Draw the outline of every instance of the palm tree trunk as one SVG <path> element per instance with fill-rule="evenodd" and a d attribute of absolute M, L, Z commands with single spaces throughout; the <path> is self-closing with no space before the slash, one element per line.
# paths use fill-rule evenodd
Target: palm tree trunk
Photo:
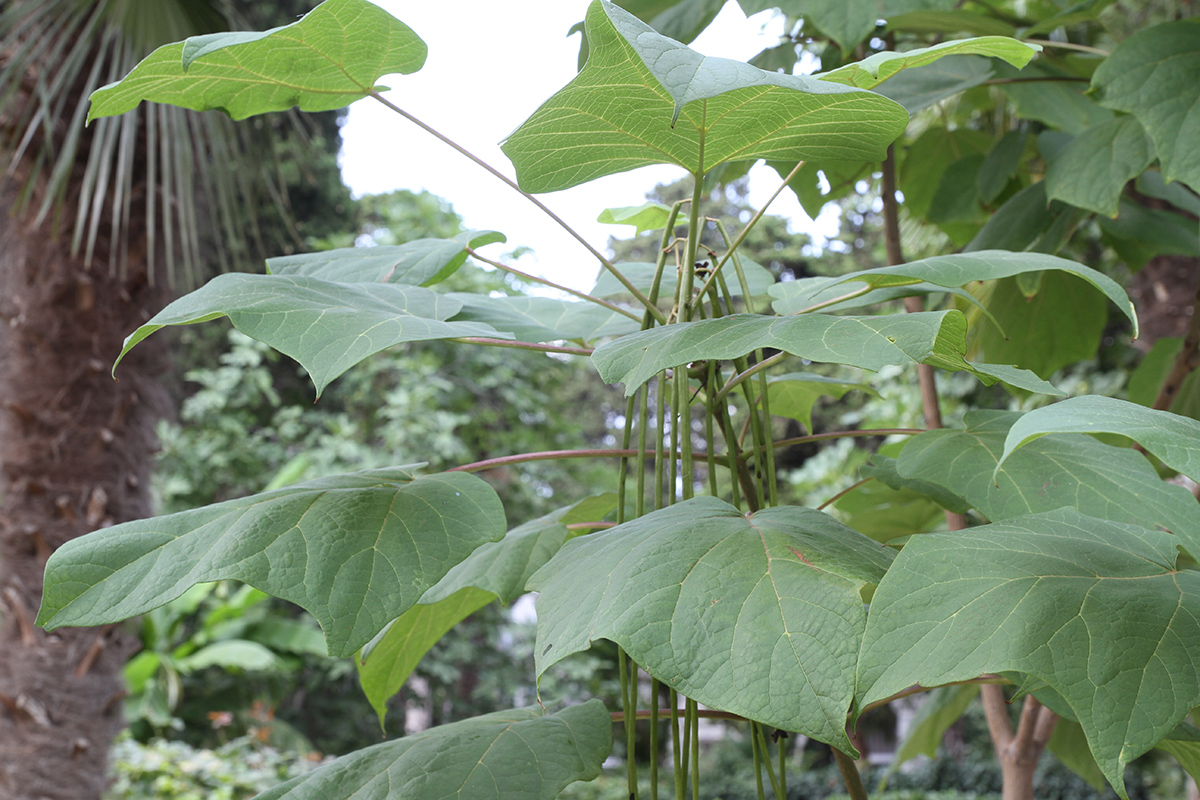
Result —
<path fill-rule="evenodd" d="M 143 274 L 124 281 L 108 275 L 106 267 L 85 268 L 49 230 L 8 213 L 15 198 L 11 183 L 0 199 L 0 415 L 0 797 L 13 800 L 92 800 L 105 788 L 109 743 L 122 727 L 123 666 L 134 640 L 118 628 L 42 631 L 32 625 L 41 598 L 43 569 L 51 552 L 70 539 L 114 523 L 150 514 L 148 486 L 154 421 L 166 403 L 155 379 L 166 361 L 160 346 L 138 347 L 122 365 L 118 383 L 108 373 L 125 335 L 160 306 L 162 291 L 147 286 Z"/>

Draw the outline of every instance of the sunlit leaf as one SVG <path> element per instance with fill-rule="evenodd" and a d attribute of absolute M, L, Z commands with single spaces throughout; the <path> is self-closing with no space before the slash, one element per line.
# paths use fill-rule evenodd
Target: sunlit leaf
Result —
<path fill-rule="evenodd" d="M 345 248 L 267 259 L 267 269 L 270 274 L 312 277 L 342 283 L 393 283 L 426 286 L 436 284 L 455 272 L 466 260 L 468 247 L 474 249 L 489 244 L 507 241 L 503 234 L 493 231 L 468 231 L 448 239 L 417 239 L 400 245 Z"/>
<path fill-rule="evenodd" d="M 306 276 L 235 274 L 220 275 L 201 288 L 173 302 L 128 336 L 116 363 L 139 342 L 164 326 L 193 324 L 226 316 L 242 333 L 266 343 L 296 360 L 309 372 L 319 395 L 332 380 L 360 361 L 388 347 L 405 342 L 476 336 L 510 338 L 509 334 L 480 323 L 446 321 L 461 310 L 462 303 L 424 288 L 397 284 L 340 283 Z"/>
<path fill-rule="evenodd" d="M 605 209 L 599 216 L 597 221 L 606 224 L 622 224 L 635 226 L 635 233 L 639 235 L 647 231 L 661 229 L 666 225 L 671 212 L 671 208 L 660 203 L 648 202 L 638 206 L 620 207 Z"/>
<path fill-rule="evenodd" d="M 929 47 L 902 52 L 885 51 L 873 54 L 864 59 L 815 76 L 823 80 L 869 89 L 874 88 L 903 70 L 923 67 L 950 55 L 978 55 L 1002 59 L 1017 68 L 1023 67 L 1042 47 L 999 36 L 986 36 L 978 38 L 950 41 Z"/>
<path fill-rule="evenodd" d="M 260 800 L 357 800 L 361 798 L 471 798 L 475 800 L 553 800 L 569 783 L 596 778 L 612 746 L 612 726 L 609 714 L 599 699 L 548 714 L 539 708 L 497 712 L 437 727 L 359 750 L 255 796 Z"/>
<path fill-rule="evenodd" d="M 540 592 L 535 660 L 539 674 L 568 655 L 588 649 L 593 640 L 603 638 L 617 643 L 656 678 L 701 703 L 804 734 L 853 752 L 844 730 L 864 612 L 861 590 L 879 580 L 892 556 L 875 542 L 812 509 L 781 506 L 746 516 L 719 499 L 707 497 L 686 501 L 614 528 L 572 540 L 529 581 L 529 588 Z"/>
<path fill-rule="evenodd" d="M 1002 671 L 1018 671 L 1043 681 L 1062 696 L 1075 713 L 1106 778 L 1124 796 L 1123 767 L 1165 737 L 1200 700 L 1200 572 L 1176 571 L 1177 541 L 1171 534 L 1085 516 L 1067 508 L 1001 523 L 948 533 L 914 536 L 903 549 L 874 594 L 863 644 L 857 698 L 859 708 L 917 683 L 929 687 Z"/>
<path fill-rule="evenodd" d="M 482 480 L 464 473 L 445 473 L 414 478 L 408 468 L 389 468 L 324 478 L 194 510 L 116 525 L 65 543 L 50 558 L 38 623 L 47 627 L 99 625 L 123 620 L 167 603 L 197 583 L 234 578 L 303 607 L 314 615 L 324 630 L 330 654 L 348 656 L 413 604 L 451 569 L 482 544 L 503 537 L 505 514 L 495 491 Z"/>
<path fill-rule="evenodd" d="M 264 32 L 232 32 L 208 34 L 158 48 L 120 81 L 93 92 L 88 120 L 129 112 L 143 100 L 170 104 L 201 111 L 219 108 L 235 119 L 296 107 L 313 112 L 340 108 L 375 91 L 378 79 L 386 74 L 415 72 L 423 66 L 427 50 L 425 44 L 411 29 L 368 0 L 327 0 L 296 23 Z"/>
<path fill-rule="evenodd" d="M 662 35 L 613 4 L 597 0 L 588 8 L 587 25 L 590 54 L 582 73 L 534 112 L 506 141 L 502 148 L 515 166 L 521 188 L 533 192 L 557 191 L 606 175 L 650 164 L 674 164 L 700 176 L 722 162 L 762 158 L 797 161 L 807 159 L 880 160 L 888 144 L 904 130 L 909 116 L 900 106 L 878 95 L 809 78 L 764 71 L 743 62 L 706 57 Z"/>

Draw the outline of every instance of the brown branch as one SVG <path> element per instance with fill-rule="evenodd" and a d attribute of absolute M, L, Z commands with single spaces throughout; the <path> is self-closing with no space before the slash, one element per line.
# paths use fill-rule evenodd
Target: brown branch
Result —
<path fill-rule="evenodd" d="M 1168 410 L 1175 399 L 1185 379 L 1197 366 L 1200 361 L 1196 356 L 1200 347 L 1200 286 L 1198 288 L 1186 334 L 1171 371 L 1165 380 L 1152 407 L 1159 410 Z"/>
<path fill-rule="evenodd" d="M 990 734 L 998 754 L 1009 747 L 1013 739 L 1013 733 L 1008 714 L 1008 704 L 1002 687 L 997 685 L 986 685 L 981 688 L 981 698 Z"/>
<path fill-rule="evenodd" d="M 1039 711 L 1033 734 L 1032 743 L 1039 756 L 1046 746 L 1053 733 L 1059 718 L 1057 714 L 1043 704 Z"/>
<path fill-rule="evenodd" d="M 24 603 L 18 591 L 10 586 L 4 590 L 4 598 L 11 609 L 19 628 L 22 644 L 27 647 L 33 647 L 37 641 L 35 630 Z"/>
<path fill-rule="evenodd" d="M 1025 697 L 1015 735 L 1008 745 L 1009 754 L 1010 758 L 1019 759 L 1031 752 L 1035 730 L 1042 705 L 1031 693 Z"/>
<path fill-rule="evenodd" d="M 106 638 L 109 632 L 113 629 L 113 625 L 108 625 L 99 630 L 83 657 L 79 662 L 74 672 L 75 678 L 82 678 L 88 673 L 96 660 L 106 646 Z"/>

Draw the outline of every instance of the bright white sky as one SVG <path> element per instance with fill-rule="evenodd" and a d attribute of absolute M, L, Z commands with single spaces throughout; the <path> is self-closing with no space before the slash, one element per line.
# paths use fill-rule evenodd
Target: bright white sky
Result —
<path fill-rule="evenodd" d="M 429 45 L 429 58 L 420 73 L 384 79 L 392 89 L 388 99 L 512 177 L 512 168 L 497 144 L 576 73 L 579 37 L 566 32 L 584 17 L 589 0 L 527 0 L 530 14 L 514 14 L 512 5 L 486 0 L 464 0 L 451 4 L 398 0 L 373 0 L 410 26 Z M 373 100 L 354 103 L 343 130 L 342 175 L 356 195 L 402 189 L 425 189 L 448 200 L 470 228 L 499 230 L 508 237 L 508 245 L 493 245 L 485 252 L 493 257 L 524 244 L 536 252 L 520 260 L 518 267 L 579 289 L 589 289 L 599 268 L 591 256 L 538 209 L 485 171 Z M 607 207 L 639 205 L 656 183 L 674 181 L 682 174 L 670 166 L 656 166 L 612 176 L 563 192 L 541 195 L 541 199 L 603 252 L 609 235 L 631 236 L 633 228 L 595 223 L 597 215 Z M 768 11 L 747 20 L 735 2 L 728 2 L 714 24 L 691 47 L 707 55 L 747 60 L 765 47 L 777 45 L 781 25 Z M 771 205 L 771 212 L 791 219 L 794 230 L 811 230 L 814 225 L 788 191 Z M 760 205 L 778 185 L 778 175 L 761 165 L 751 175 L 751 201 Z"/>

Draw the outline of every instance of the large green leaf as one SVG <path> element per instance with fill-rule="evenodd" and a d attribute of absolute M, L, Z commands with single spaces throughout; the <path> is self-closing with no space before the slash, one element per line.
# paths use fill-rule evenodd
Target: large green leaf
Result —
<path fill-rule="evenodd" d="M 566 523 L 596 521 L 579 518 L 580 509 L 592 505 L 586 501 L 576 506 L 562 509 L 513 529 L 502 540 L 481 545 L 465 560 L 455 566 L 413 606 L 365 646 L 356 662 L 363 690 L 383 725 L 387 700 L 399 690 L 427 651 L 452 627 L 485 605 L 496 600 L 508 604 L 523 593 L 528 578 L 557 552 L 569 537 Z M 600 510 L 600 517 L 611 509 L 611 503 Z M 582 512 L 584 516 L 593 516 L 596 511 Z"/>
<path fill-rule="evenodd" d="M 972 281 L 995 280 L 1024 273 L 1051 270 L 1067 273 L 1083 279 L 1098 289 L 1115 304 L 1133 324 L 1135 337 L 1137 329 L 1137 316 L 1133 304 L 1119 284 L 1100 272 L 1070 260 L 1038 253 L 1018 253 L 982 250 L 928 258 L 900 265 L 856 272 L 842 278 L 839 282 L 861 281 L 873 288 L 899 286 L 924 282 L 947 287 L 961 287 Z"/>
<path fill-rule="evenodd" d="M 761 158 L 798 161 L 807 159 L 880 160 L 888 144 L 903 132 L 909 117 L 902 107 L 879 95 L 810 78 L 763 71 L 742 62 L 706 57 L 655 32 L 644 23 L 611 3 L 595 0 L 587 13 L 587 32 L 591 50 L 587 64 L 579 75 L 538 109 L 505 142 L 502 149 L 513 162 L 521 188 L 535 193 L 564 189 L 607 175 L 651 164 L 674 164 L 699 175 L 724 162 Z"/>
<path fill-rule="evenodd" d="M 1162 740 L 1200 700 L 1200 572 L 1176 571 L 1177 539 L 1166 533 L 1084 516 L 1071 509 L 1063 509 L 963 531 L 916 536 L 907 543 L 874 594 L 862 650 L 857 698 L 859 708 L 915 684 L 931 686 L 969 679 L 985 673 L 1018 671 L 1044 682 L 1063 697 L 1075 713 L 1106 778 L 1124 797 L 1123 766 Z"/>
<path fill-rule="evenodd" d="M 859 639 L 865 618 L 861 589 L 880 580 L 892 557 L 880 545 L 813 509 L 781 506 L 746 516 L 720 499 L 705 497 L 681 503 L 608 530 L 572 540 L 531 579 L 527 587 L 540 592 L 535 660 L 538 674 L 567 656 L 587 649 L 596 638 L 617 642 L 652 675 L 697 701 L 788 730 L 801 732 L 852 753 L 845 729 Z"/>
<path fill-rule="evenodd" d="M 867 89 L 874 88 L 903 70 L 922 67 L 933 63 L 946 56 L 971 54 L 999 58 L 1019 69 L 1027 64 L 1034 54 L 1041 51 L 1041 46 L 1027 44 L 1007 37 L 997 36 L 985 36 L 979 38 L 949 41 L 930 47 L 901 52 L 881 52 L 831 71 L 816 75 L 819 79 Z"/>
<path fill-rule="evenodd" d="M 324 629 L 330 654 L 347 657 L 413 604 L 449 570 L 479 546 L 504 536 L 504 511 L 494 490 L 479 478 L 463 473 L 445 473 L 414 478 L 409 468 L 388 468 L 325 478 L 185 512 L 120 524 L 68 542 L 56 551 L 47 564 L 44 595 L 37 623 L 49 627 L 97 625 L 120 621 L 165 604 L 199 582 L 236 579 L 310 610 Z"/>
<path fill-rule="evenodd" d="M 772 308 L 779 315 L 796 314 L 818 305 L 823 314 L 865 307 L 906 297 L 946 293 L 978 306 L 979 302 L 971 293 L 960 289 L 943 287 L 928 283 L 918 283 L 872 290 L 858 295 L 858 287 L 846 287 L 841 277 L 807 277 L 774 284 L 769 289 L 769 294 L 773 297 Z"/>
<path fill-rule="evenodd" d="M 434 728 L 362 749 L 256 796 L 258 800 L 358 800 L 368 798 L 402 798 L 408 800 L 447 800 L 454 798 L 477 800 L 553 800 L 569 783 L 596 778 L 612 746 L 611 718 L 599 699 L 548 714 L 539 708 L 497 712 Z"/>
<path fill-rule="evenodd" d="M 771 414 L 792 418 L 800 422 L 807 431 L 812 431 L 812 408 L 820 397 L 827 396 L 837 400 L 854 388 L 878 396 L 877 392 L 867 384 L 811 373 L 800 372 L 770 377 L 768 385 L 768 401 Z"/>
<path fill-rule="evenodd" d="M 1090 395 L 1072 398 L 1029 412 L 1013 425 L 1005 440 L 1003 453 L 997 466 L 997 471 L 1016 450 L 1047 434 L 1068 432 L 1117 434 L 1132 439 L 1167 465 L 1195 480 L 1200 481 L 1200 421 L 1109 397 Z"/>
<path fill-rule="evenodd" d="M 970 363 L 964 360 L 966 327 L 965 318 L 958 310 L 870 317 L 834 316 L 815 314 L 782 317 L 742 314 L 653 328 L 601 344 L 591 356 L 602 378 L 609 383 L 623 382 L 628 396 L 662 370 L 696 361 L 733 359 L 763 347 L 779 349 L 809 360 L 850 365 L 876 371 L 889 364 L 926 363 L 952 371 L 969 371 L 989 386 L 998 380 L 1033 391 L 1061 395 L 1055 388 L 1027 372 L 1002 365 Z"/>
<path fill-rule="evenodd" d="M 1134 116 L 1122 116 L 1090 127 L 1074 139 L 1049 165 L 1045 179 L 1047 196 L 1110 217 L 1117 217 L 1118 201 L 1126 183 L 1139 175 L 1155 160 L 1154 144 Z"/>
<path fill-rule="evenodd" d="M 419 239 L 393 246 L 357 247 L 271 258 L 266 261 L 269 274 L 303 276 L 344 283 L 393 283 L 426 286 L 438 283 L 453 274 L 467 259 L 467 247 L 478 248 L 488 244 L 507 241 L 503 234 L 493 231 L 468 231 L 448 239 Z"/>
<path fill-rule="evenodd" d="M 999 465 L 1004 442 L 1021 417 L 1015 412 L 970 411 L 965 417 L 965 430 L 942 429 L 923 433 L 909 441 L 895 463 L 901 477 L 926 481 L 942 486 L 962 498 L 993 522 L 1067 506 L 1096 517 L 1162 527 L 1177 534 L 1191 552 L 1200 552 L 1200 506 L 1186 489 L 1163 482 L 1144 457 L 1130 449 L 1108 446 L 1089 436 L 1058 435 L 1033 441 Z"/>
<path fill-rule="evenodd" d="M 1078 135 L 1091 126 L 1112 118 L 1113 114 L 1085 95 L 1083 89 L 1087 85 L 1079 81 L 1081 76 L 1061 69 L 1047 60 L 1039 60 L 1019 71 L 1001 62 L 992 62 L 1002 90 L 1012 98 L 1022 119 L 1042 122 L 1050 127 L 1069 134 Z"/>
<path fill-rule="evenodd" d="M 455 320 L 485 323 L 498 330 L 513 334 L 519 340 L 530 342 L 544 342 L 558 340 L 577 340 L 586 342 L 600 337 L 620 335 L 641 329 L 641 323 L 609 308 L 588 302 L 543 297 L 521 296 L 490 296 L 477 294 L 451 293 L 445 296 L 464 304 Z"/>
<path fill-rule="evenodd" d="M 388 347 L 405 342 L 475 336 L 512 338 L 482 323 L 445 321 L 461 311 L 462 303 L 424 288 L 397 284 L 340 283 L 306 276 L 235 274 L 219 275 L 206 285 L 168 305 L 126 339 L 116 363 L 139 342 L 164 326 L 192 324 L 227 316 L 236 328 L 297 360 L 309 373 L 319 394 L 331 382 L 357 362 Z"/>
<path fill-rule="evenodd" d="M 411 29 L 368 0 L 327 0 L 294 24 L 262 32 L 232 32 L 211 34 L 160 47 L 118 82 L 94 91 L 87 120 L 125 113 L 144 100 L 180 106 L 199 111 L 221 109 L 235 119 L 296 107 L 311 112 L 338 109 L 377 90 L 376 81 L 385 74 L 416 72 L 423 66 L 427 51 L 425 44 Z"/>
<path fill-rule="evenodd" d="M 1200 72 L 1200 26 L 1187 22 L 1170 22 L 1139 31 L 1118 45 L 1094 73 L 1092 85 L 1099 95 L 1101 106 L 1131 113 L 1139 120 L 1154 143 L 1164 176 L 1168 181 L 1180 179 L 1194 188 L 1200 187 L 1200 149 L 1196 148 L 1195 133 L 1200 122 L 1200 83 L 1195 79 Z"/>
<path fill-rule="evenodd" d="M 898 102 L 912 115 L 941 101 L 979 85 L 993 77 L 994 73 L 993 63 L 987 58 L 970 55 L 950 55 L 932 64 L 915 69 L 900 72 L 875 88 L 877 92 Z"/>
<path fill-rule="evenodd" d="M 948 168 L 955 161 L 970 154 L 986 154 L 994 144 L 994 139 L 984 132 L 967 129 L 949 130 L 939 125 L 927 130 L 910 145 L 904 155 L 898 176 L 899 188 L 904 194 L 906 208 L 917 217 L 924 218 L 928 213 L 934 197 Z"/>

